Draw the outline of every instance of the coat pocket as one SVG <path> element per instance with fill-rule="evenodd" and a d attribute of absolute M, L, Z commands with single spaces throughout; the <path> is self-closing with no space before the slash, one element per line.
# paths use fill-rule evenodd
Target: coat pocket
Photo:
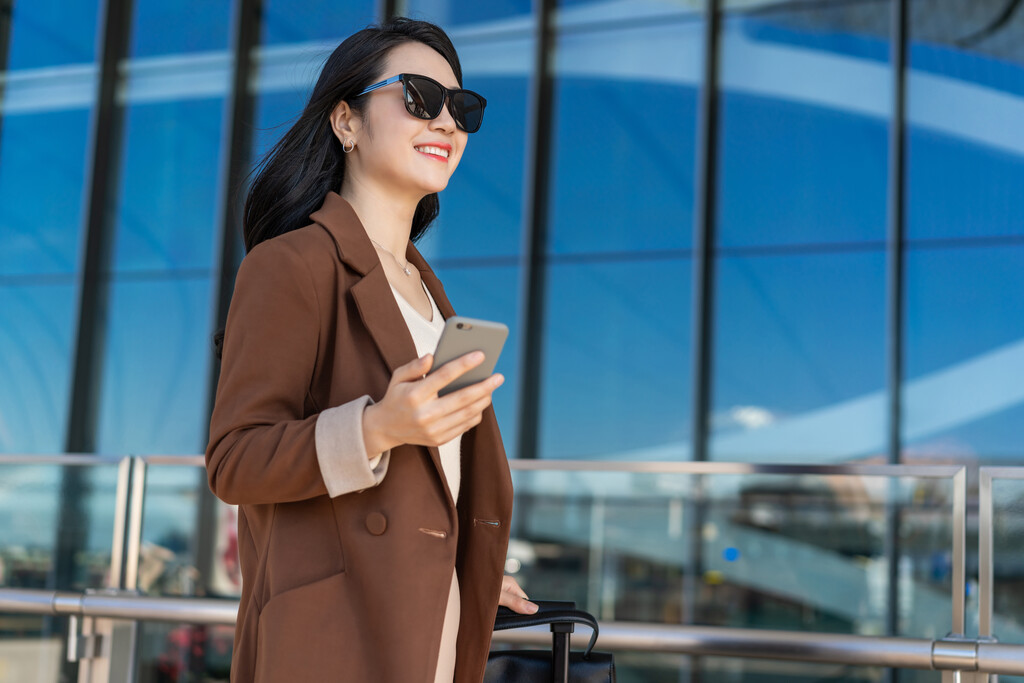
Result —
<path fill-rule="evenodd" d="M 290 683 L 296 681 L 363 680 L 359 656 L 361 645 L 357 626 L 354 622 L 357 611 L 351 603 L 345 573 L 341 573 L 282 592 L 269 600 L 259 616 L 257 646 L 256 683 Z"/>

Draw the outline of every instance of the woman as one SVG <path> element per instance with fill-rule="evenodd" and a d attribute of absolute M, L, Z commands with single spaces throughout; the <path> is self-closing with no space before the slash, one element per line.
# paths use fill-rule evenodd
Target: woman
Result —
<path fill-rule="evenodd" d="M 437 681 L 478 682 L 482 678 L 498 603 L 528 614 L 536 609 L 513 579 L 501 576 L 508 542 L 512 495 L 508 467 L 490 401 L 501 375 L 438 398 L 438 390 L 483 359 L 472 353 L 426 376 L 443 319 L 455 314 L 438 280 L 411 242 L 421 235 L 439 211 L 436 193 L 445 188 L 483 114 L 484 99 L 461 88 L 461 68 L 453 46 L 441 29 L 425 22 L 398 19 L 351 35 L 328 58 L 304 112 L 262 163 L 247 199 L 244 223 L 247 254 L 238 273 L 223 343 L 222 365 L 206 457 L 210 487 L 222 500 L 239 505 L 239 541 L 243 583 L 232 665 L 232 681 Z"/>

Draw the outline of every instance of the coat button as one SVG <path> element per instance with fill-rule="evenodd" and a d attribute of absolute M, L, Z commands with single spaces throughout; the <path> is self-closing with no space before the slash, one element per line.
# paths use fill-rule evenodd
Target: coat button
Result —
<path fill-rule="evenodd" d="M 387 526 L 387 519 L 381 512 L 372 512 L 366 517 L 365 524 L 368 531 L 375 536 L 379 536 L 385 533 Z"/>

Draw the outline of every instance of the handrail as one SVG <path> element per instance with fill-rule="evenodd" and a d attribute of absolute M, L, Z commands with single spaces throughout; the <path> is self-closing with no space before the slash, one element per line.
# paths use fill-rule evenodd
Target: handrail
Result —
<path fill-rule="evenodd" d="M 721 656 L 928 670 L 964 670 L 995 674 L 1024 675 L 1024 645 L 960 640 L 956 641 L 771 630 L 617 622 L 602 622 L 599 649 L 607 651 L 639 651 L 673 653 L 703 656 Z M 185 623 L 231 625 L 235 623 L 238 601 L 204 598 L 155 597 L 111 591 L 79 593 L 0 587 L 0 612 Z M 550 634 L 545 627 L 494 632 L 493 642 L 519 644 L 550 645 Z"/>

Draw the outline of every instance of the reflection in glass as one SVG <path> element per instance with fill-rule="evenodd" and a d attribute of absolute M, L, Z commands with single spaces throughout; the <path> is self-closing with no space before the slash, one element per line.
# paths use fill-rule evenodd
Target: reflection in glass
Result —
<path fill-rule="evenodd" d="M 1023 235 L 1024 229 L 1015 195 L 1024 181 L 1024 130 L 1019 124 L 1024 114 L 1024 24 L 1019 11 L 1001 18 L 1011 6 L 1000 0 L 910 0 L 909 69 L 907 73 L 907 234 L 910 239 L 1008 235 Z"/>
<path fill-rule="evenodd" d="M 237 600 L 242 592 L 238 567 L 237 508 L 215 500 L 206 489 L 206 473 L 204 467 L 189 465 L 148 465 L 146 472 L 145 502 L 140 559 L 138 570 L 139 590 L 147 595 L 220 597 Z M 138 674 L 148 680 L 227 680 L 234 629 L 229 625 L 201 625 L 145 623 L 141 625 L 141 645 Z M 210 506 L 204 506 L 203 497 L 209 497 Z"/>
<path fill-rule="evenodd" d="M 885 337 L 878 332 L 885 329 L 885 254 L 881 250 L 743 257 L 721 256 L 716 265 L 715 320 L 710 454 L 713 459 L 765 462 L 833 462 L 885 453 Z"/>
<path fill-rule="evenodd" d="M 463 57 L 467 71 L 463 84 L 484 94 L 488 102 L 481 130 L 470 137 L 463 157 L 447 188 L 440 196 L 441 210 L 438 219 L 418 246 L 428 259 L 442 258 L 509 256 L 519 254 L 521 245 L 522 178 L 526 145 L 525 129 L 528 82 L 526 77 L 473 76 L 469 54 Z M 509 49 L 530 49 L 526 42 L 513 45 Z"/>
<path fill-rule="evenodd" d="M 522 336 L 522 324 L 518 317 L 520 308 L 518 295 L 520 291 L 519 279 L 520 269 L 516 266 L 468 266 L 461 264 L 449 266 L 444 259 L 438 259 L 433 269 L 443 283 L 447 295 L 459 315 L 502 322 L 509 327 L 510 333 L 494 371 L 506 377 L 504 383 L 493 395 L 493 404 L 508 458 L 517 454 L 519 388 L 519 364 Z"/>
<path fill-rule="evenodd" d="M 780 11 L 732 16 L 724 22 L 722 41 L 722 88 L 719 141 L 720 173 L 717 204 L 719 245 L 727 246 L 884 241 L 886 232 L 886 207 L 888 120 L 891 114 L 890 74 L 886 36 L 890 10 L 887 2 L 815 5 L 813 9 Z"/>
<path fill-rule="evenodd" d="M 607 31 L 571 32 L 558 37 L 555 49 L 554 119 L 552 123 L 552 178 L 549 250 L 555 253 L 584 253 L 688 248 L 691 241 L 693 202 L 697 89 L 702 21 L 697 20 Z"/>
<path fill-rule="evenodd" d="M 115 511 L 115 495 L 118 471 L 116 464 L 88 466 L 22 465 L 0 464 L 0 519 L 7 520 L 0 527 L 0 585 L 10 587 L 83 591 L 88 588 L 100 588 L 108 585 Z M 80 551 L 71 560 L 73 569 L 67 581 L 54 586 L 55 555 L 57 544 L 57 529 L 61 506 L 67 502 L 84 513 L 68 521 L 68 528 L 62 531 L 79 541 Z M 61 479 L 71 468 L 81 487 L 78 499 L 71 501 L 61 501 Z"/>
<path fill-rule="evenodd" d="M 952 480 L 840 475 L 714 474 L 702 475 L 601 472 L 515 471 L 516 515 L 506 569 L 518 577 L 530 595 L 571 599 L 605 620 L 884 635 L 888 613 L 889 560 L 885 553 L 889 511 L 894 507 L 900 512 L 901 552 L 899 570 L 902 597 L 898 607 L 901 634 L 932 639 L 946 634 L 951 622 L 951 537 Z"/>
<path fill-rule="evenodd" d="M 1024 297 L 1020 285 L 1020 275 L 1024 270 L 1024 245 L 968 246 L 957 248 L 909 248 L 906 258 L 906 339 L 903 437 L 908 446 L 904 458 L 952 461 L 1018 461 L 1024 454 L 1019 432 L 1024 414 L 1024 391 L 1019 380 L 1024 366 L 1024 320 L 1017 312 L 1024 310 Z"/>
<path fill-rule="evenodd" d="M 166 278 L 116 281 L 112 286 L 107 341 L 103 363 L 102 398 L 97 448 L 100 452 L 145 454 L 160 453 L 195 454 L 203 451 L 208 423 L 207 394 L 208 370 L 213 358 L 210 324 L 210 281 L 208 276 L 191 278 Z"/>
<path fill-rule="evenodd" d="M 239 1 L 209 2 L 205 0 L 135 0 L 133 4 L 130 57 L 143 57 L 181 53 L 223 50 L 228 49 L 231 32 L 232 5 Z M 187 27 L 187 30 L 168 30 L 170 27 Z"/>
<path fill-rule="evenodd" d="M 261 44 L 268 45 L 321 41 L 332 43 L 331 48 L 353 32 L 375 22 L 377 5 L 371 0 L 263 0 L 261 16 Z"/>
<path fill-rule="evenodd" d="M 1024 480 L 995 479 L 992 486 L 993 502 L 993 574 L 992 633 L 998 637 L 1000 642 L 1024 644 L 1024 593 L 1021 589 L 1022 573 L 1021 552 L 1024 540 Z"/>
<path fill-rule="evenodd" d="M 0 128 L 0 268 L 0 274 L 37 274 L 72 273 L 77 272 L 81 239 L 87 140 L 90 113 L 87 108 L 57 111 L 36 109 L 28 113 L 4 116 Z"/>
<path fill-rule="evenodd" d="M 547 277 L 547 299 L 544 326 L 543 371 L 541 376 L 540 457 L 651 460 L 687 458 L 690 427 L 690 263 L 688 259 L 654 259 L 623 262 L 571 262 L 550 264 Z"/>
<path fill-rule="evenodd" d="M 10 48 L 6 64 L 7 69 L 15 70 L 94 62 L 96 58 L 97 12 L 98 0 L 82 0 L 70 3 L 65 0 L 19 0 L 13 3 L 5 3 L 5 14 L 10 14 L 11 28 Z"/>
<path fill-rule="evenodd" d="M 114 266 L 116 271 L 209 269 L 212 263 L 217 221 L 216 201 L 223 99 L 214 98 L 132 105 L 127 113 L 121 186 L 117 213 L 118 225 Z"/>
<path fill-rule="evenodd" d="M 413 18 L 426 20 L 441 25 L 447 30 L 457 27 L 467 27 L 471 25 L 473 30 L 486 30 L 490 28 L 522 28 L 531 13 L 531 0 L 489 0 L 485 3 L 474 0 L 405 0 L 403 13 Z M 509 21 L 515 19 L 524 20 L 519 22 Z"/>
<path fill-rule="evenodd" d="M 64 450 L 70 390 L 74 308 L 77 302 L 77 288 L 75 283 L 58 282 L 37 285 L 0 285 L 0 378 L 0 453 L 56 453 Z"/>

